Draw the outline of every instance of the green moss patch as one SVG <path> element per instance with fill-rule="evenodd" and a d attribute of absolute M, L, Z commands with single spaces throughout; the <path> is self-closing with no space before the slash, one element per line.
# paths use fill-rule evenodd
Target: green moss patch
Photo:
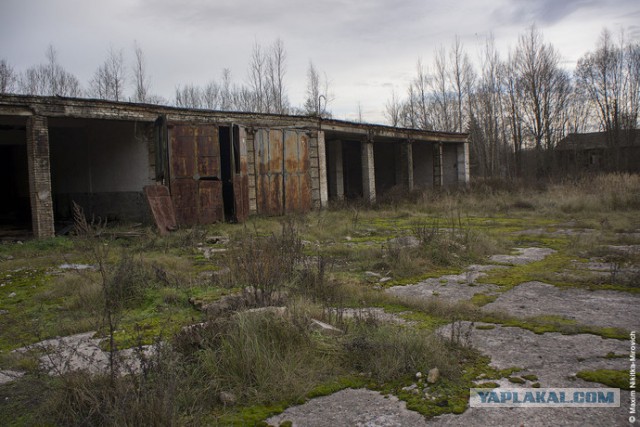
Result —
<path fill-rule="evenodd" d="M 630 390 L 630 375 L 628 370 L 617 370 L 601 369 L 599 370 L 587 370 L 579 371 L 576 375 L 577 377 L 586 381 L 600 383 L 612 387 L 626 390 Z M 640 375 L 636 373 L 636 381 L 640 379 Z"/>

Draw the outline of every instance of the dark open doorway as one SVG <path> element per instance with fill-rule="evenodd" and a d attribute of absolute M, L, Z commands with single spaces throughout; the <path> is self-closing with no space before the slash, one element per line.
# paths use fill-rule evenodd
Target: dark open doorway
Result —
<path fill-rule="evenodd" d="M 0 125 L 0 235 L 10 235 L 14 233 L 24 234 L 31 231 L 31 215 L 26 136 L 26 127 L 22 125 Z"/>
<path fill-rule="evenodd" d="M 220 125 L 219 130 L 220 156 L 221 166 L 222 191 L 225 220 L 231 222 L 237 222 L 234 187 L 234 175 L 239 173 L 238 144 L 238 133 L 237 126 L 226 127 Z"/>

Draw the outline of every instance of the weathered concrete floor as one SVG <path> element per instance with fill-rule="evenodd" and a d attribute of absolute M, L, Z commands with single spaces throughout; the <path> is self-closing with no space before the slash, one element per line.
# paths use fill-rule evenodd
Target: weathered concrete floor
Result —
<path fill-rule="evenodd" d="M 107 373 L 109 368 L 109 353 L 100 349 L 100 344 L 104 339 L 94 338 L 95 331 L 70 336 L 50 339 L 15 350 L 17 352 L 37 351 L 44 354 L 39 358 L 41 367 L 47 372 L 52 375 L 78 370 L 85 370 L 92 373 Z M 136 354 L 136 349 L 128 349 L 116 352 L 114 356 L 120 372 L 126 373 L 131 372 L 138 372 L 140 368 L 141 357 L 151 356 L 152 346 L 141 346 L 142 354 Z M 20 377 L 22 373 L 14 371 L 0 371 L 0 384 L 12 381 Z"/>
<path fill-rule="evenodd" d="M 588 408 L 469 408 L 461 415 L 450 414 L 427 420 L 391 399 L 373 391 L 349 389 L 290 408 L 266 422 L 277 426 L 281 421 L 290 420 L 294 426 L 394 426 L 398 425 L 435 426 L 587 426 L 628 425 L 629 392 L 621 391 L 621 407 L 612 409 Z M 585 325 L 620 327 L 629 330 L 638 329 L 638 310 L 640 299 L 637 295 L 612 291 L 587 291 L 579 289 L 563 289 L 539 282 L 524 283 L 502 294 L 496 285 L 475 283 L 488 270 L 505 266 L 488 265 L 484 266 L 470 266 L 464 273 L 426 280 L 415 285 L 392 287 L 386 291 L 394 295 L 418 298 L 440 297 L 455 301 L 467 300 L 477 293 L 500 295 L 496 301 L 484 307 L 488 310 L 502 310 L 518 317 L 545 315 L 560 315 Z M 603 387 L 599 384 L 587 382 L 574 377 L 579 370 L 610 369 L 628 369 L 628 361 L 623 358 L 606 358 L 607 354 L 625 355 L 629 353 L 629 342 L 603 338 L 591 334 L 569 335 L 549 333 L 538 335 L 523 329 L 496 325 L 493 329 L 474 329 L 470 335 L 471 345 L 492 358 L 491 364 L 500 369 L 518 367 L 524 369 L 520 374 L 536 374 L 542 387 Z M 502 255 L 491 257 L 492 262 L 504 264 L 519 265 L 541 260 L 555 251 L 542 248 L 521 248 L 516 255 Z M 503 387 L 519 387 L 504 379 L 496 381 Z M 446 336 L 450 335 L 450 325 L 440 331 Z M 465 322 L 462 329 L 469 328 L 471 323 Z"/>
<path fill-rule="evenodd" d="M 604 387 L 597 383 L 586 382 L 574 376 L 579 370 L 611 369 L 624 370 L 629 369 L 629 361 L 624 358 L 605 358 L 607 354 L 627 355 L 629 351 L 629 341 L 606 339 L 591 334 L 565 335 L 557 333 L 547 333 L 539 335 L 519 328 L 497 326 L 493 329 L 487 330 L 475 329 L 471 335 L 471 345 L 492 358 L 491 365 L 499 369 L 514 367 L 522 368 L 523 371 L 513 375 L 536 374 L 542 387 L 563 387 L 567 388 Z M 628 417 L 629 392 L 621 391 L 621 408 L 604 409 L 596 408 L 469 408 L 463 414 L 439 416 L 429 421 L 428 425 L 438 426 L 457 425 L 475 425 L 588 426 L 603 426 L 626 425 Z M 501 386 L 513 388 L 521 386 L 503 380 L 499 382 Z M 441 331 L 446 337 L 451 326 L 445 326 Z M 530 387 L 529 383 L 522 386 Z"/>
<path fill-rule="evenodd" d="M 399 427 L 412 426 L 419 427 L 428 425 L 424 417 L 418 413 L 406 409 L 406 403 L 393 396 L 385 396 L 377 392 L 364 389 L 346 389 L 328 396 L 313 399 L 302 405 L 289 408 L 284 412 L 267 420 L 270 425 L 277 426 L 284 421 L 292 421 L 293 426 L 306 427 L 364 426 L 369 427 Z"/>
<path fill-rule="evenodd" d="M 398 286 L 390 287 L 387 292 L 394 295 L 402 297 L 417 298 L 425 299 L 433 297 L 437 297 L 453 301 L 469 300 L 476 294 L 481 293 L 487 295 L 497 295 L 499 291 L 500 287 L 492 284 L 481 284 L 476 282 L 478 278 L 486 276 L 486 271 L 498 268 L 506 268 L 506 267 L 494 265 L 471 265 L 463 273 L 456 275 L 447 275 L 437 278 L 431 278 L 414 285 Z"/>
<path fill-rule="evenodd" d="M 540 282 L 525 282 L 502 294 L 493 302 L 482 307 L 487 310 L 502 312 L 519 317 L 527 317 L 543 315 L 555 315 L 574 320 L 579 324 L 603 327 L 616 327 L 628 330 L 640 330 L 640 295 L 617 291 L 592 291 L 573 288 L 560 288 Z"/>

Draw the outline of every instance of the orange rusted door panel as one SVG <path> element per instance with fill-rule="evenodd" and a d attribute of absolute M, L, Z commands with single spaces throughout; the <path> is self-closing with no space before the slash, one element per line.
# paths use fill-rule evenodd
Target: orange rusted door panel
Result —
<path fill-rule="evenodd" d="M 247 157 L 246 134 L 245 129 L 238 126 L 233 126 L 233 151 L 234 165 L 233 182 L 234 202 L 235 220 L 242 223 L 248 219 L 249 211 L 249 196 L 248 173 Z"/>
<path fill-rule="evenodd" d="M 169 127 L 170 187 L 176 214 L 176 220 L 179 225 L 190 226 L 198 224 L 207 224 L 220 221 L 224 218 L 222 191 L 222 185 L 220 179 L 220 153 L 218 137 L 218 127 L 214 125 L 201 125 L 175 124 Z"/>
<path fill-rule="evenodd" d="M 311 210 L 311 187 L 309 153 L 309 140 L 306 133 L 298 130 L 260 129 L 256 131 L 254 140 L 256 157 L 256 192 L 258 212 L 265 214 L 276 215 L 293 212 L 305 212 Z"/>

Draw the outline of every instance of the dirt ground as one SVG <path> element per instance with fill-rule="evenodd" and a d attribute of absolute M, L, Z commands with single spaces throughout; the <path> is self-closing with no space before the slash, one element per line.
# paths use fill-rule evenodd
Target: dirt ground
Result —
<path fill-rule="evenodd" d="M 618 327 L 627 330 L 638 330 L 640 326 L 640 295 L 618 291 L 595 291 L 573 288 L 561 288 L 541 282 L 524 282 L 503 293 L 497 285 L 477 283 L 478 278 L 485 276 L 490 270 L 539 261 L 553 253 L 551 249 L 530 247 L 519 249 L 516 254 L 492 256 L 490 261 L 495 264 L 468 267 L 462 274 L 429 279 L 414 285 L 392 287 L 387 291 L 395 295 L 414 298 L 444 298 L 457 301 L 469 299 L 478 293 L 497 296 L 495 301 L 483 307 L 487 310 L 502 311 L 520 318 L 542 315 L 562 316 L 583 325 L 603 327 Z M 286 419 L 296 426 L 322 427 L 337 426 L 472 426 L 601 426 L 628 425 L 630 396 L 628 391 L 621 390 L 621 407 L 614 408 L 469 408 L 461 415 L 448 414 L 427 420 L 418 414 L 407 409 L 404 403 L 391 396 L 385 396 L 374 391 L 347 389 L 329 396 L 313 399 L 302 405 L 290 408 L 281 414 L 266 420 L 271 425 L 277 426 Z M 605 338 L 589 334 L 565 335 L 555 332 L 536 334 L 522 328 L 464 322 L 462 328 L 471 328 L 470 345 L 491 358 L 491 365 L 499 369 L 518 367 L 522 369 L 518 374 L 535 374 L 542 387 L 562 387 L 566 388 L 605 387 L 601 384 L 583 381 L 575 376 L 578 371 L 604 369 L 629 370 L 629 341 Z M 520 385 L 511 383 L 506 379 L 486 379 L 496 381 L 502 387 L 531 387 L 530 381 Z M 450 324 L 439 330 L 445 337 L 450 334 Z M 614 358 L 606 356 L 611 354 L 628 356 Z"/>

